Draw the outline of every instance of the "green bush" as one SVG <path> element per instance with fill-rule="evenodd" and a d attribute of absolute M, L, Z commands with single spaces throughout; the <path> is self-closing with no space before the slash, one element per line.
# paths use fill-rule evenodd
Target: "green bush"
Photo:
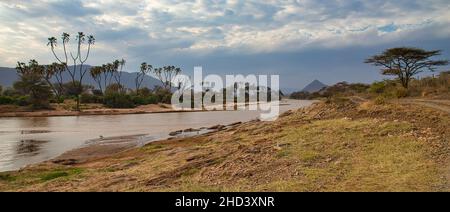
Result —
<path fill-rule="evenodd" d="M 104 97 L 90 94 L 82 94 L 81 97 L 81 102 L 87 104 L 99 104 L 103 103 L 103 98 Z"/>
<path fill-rule="evenodd" d="M 18 96 L 14 97 L 8 96 L 0 96 L 0 105 L 12 105 L 25 106 L 29 105 L 29 97 L 27 96 Z"/>
<path fill-rule="evenodd" d="M 16 97 L 14 103 L 15 104 L 19 106 L 26 106 L 30 104 L 29 101 L 29 96 L 18 96 L 20 97 Z"/>
<path fill-rule="evenodd" d="M 150 96 L 133 96 L 132 99 L 134 104 L 137 105 L 141 105 L 156 104 L 158 103 L 158 99 L 157 97 L 153 95 L 148 95 Z"/>
<path fill-rule="evenodd" d="M 110 108 L 134 108 L 135 106 L 131 96 L 129 95 L 118 93 L 108 93 L 108 94 L 104 96 L 104 102 L 103 100 L 104 105 Z"/>
<path fill-rule="evenodd" d="M 384 82 L 374 82 L 370 87 L 369 89 L 368 89 L 370 93 L 375 93 L 380 94 L 384 92 L 386 88 L 386 83 Z"/>
<path fill-rule="evenodd" d="M 65 97 L 63 96 L 59 96 L 61 97 L 55 97 L 50 100 L 51 103 L 55 103 L 60 104 L 64 103 L 65 99 Z"/>
<path fill-rule="evenodd" d="M 3 105 L 14 104 L 15 101 L 13 97 L 5 96 L 0 96 L 0 105 Z"/>

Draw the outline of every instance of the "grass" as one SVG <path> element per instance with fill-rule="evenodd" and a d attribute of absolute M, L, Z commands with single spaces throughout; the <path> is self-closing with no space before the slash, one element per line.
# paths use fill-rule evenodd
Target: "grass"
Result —
<path fill-rule="evenodd" d="M 288 160 L 299 160 L 297 169 L 301 171 L 301 177 L 271 183 L 264 188 L 279 191 L 300 191 L 304 190 L 311 191 L 321 190 L 332 191 L 391 191 L 426 190 L 434 187 L 440 183 L 437 170 L 434 165 L 429 154 L 425 149 L 427 144 L 405 134 L 414 128 L 408 123 L 386 122 L 382 124 L 370 119 L 353 121 L 340 119 L 332 120 L 319 121 L 297 128 L 290 128 L 288 135 L 282 139 L 292 144 L 278 153 Z"/>
<path fill-rule="evenodd" d="M 0 190 L 2 190 L 2 185 L 8 185 L 8 190 L 14 190 L 26 186 L 35 185 L 43 183 L 47 183 L 55 181 L 66 181 L 70 180 L 74 178 L 78 178 L 85 170 L 81 168 L 57 168 L 54 170 L 27 170 L 20 173 L 10 172 L 12 173 L 0 173 Z"/>

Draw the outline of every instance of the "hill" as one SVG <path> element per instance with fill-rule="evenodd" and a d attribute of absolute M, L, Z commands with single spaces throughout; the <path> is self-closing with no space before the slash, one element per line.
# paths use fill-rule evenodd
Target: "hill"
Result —
<path fill-rule="evenodd" d="M 19 80 L 18 79 L 15 68 L 0 67 L 0 85 L 4 87 L 11 87 L 15 81 Z M 130 88 L 134 88 L 135 86 L 135 78 L 136 74 L 134 73 L 127 72 L 123 72 L 122 77 L 122 82 L 125 87 Z M 148 75 L 144 81 L 142 86 L 152 88 L 156 85 L 160 85 L 160 81 Z M 83 81 L 83 84 L 86 84 L 98 87 L 97 84 L 89 74 L 88 73 Z M 67 82 L 71 81 L 70 75 L 66 72 L 63 76 L 63 82 Z M 85 67 L 89 69 L 90 69 L 90 66 Z"/>
<path fill-rule="evenodd" d="M 328 86 L 318 80 L 314 80 L 314 81 L 307 85 L 302 91 L 304 92 L 313 93 L 319 91 L 324 88 Z"/>

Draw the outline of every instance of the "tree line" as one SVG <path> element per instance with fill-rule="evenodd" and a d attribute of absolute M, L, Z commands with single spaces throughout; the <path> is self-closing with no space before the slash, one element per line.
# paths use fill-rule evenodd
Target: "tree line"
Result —
<path fill-rule="evenodd" d="M 61 49 L 62 54 L 58 55 L 57 50 L 59 43 L 57 37 L 50 37 L 47 44 L 50 48 L 52 54 L 56 61 L 48 65 L 40 65 L 36 60 L 32 59 L 28 63 L 22 62 L 17 63 L 16 70 L 19 77 L 18 81 L 14 83 L 13 88 L 3 92 L 3 96 L 0 100 L 0 104 L 17 103 L 17 99 L 26 99 L 26 101 L 21 101 L 21 105 L 29 104 L 35 109 L 39 109 L 50 108 L 50 102 L 61 103 L 67 98 L 71 98 L 76 101 L 76 105 L 74 109 L 80 111 L 80 103 L 101 103 L 111 107 L 133 107 L 137 105 L 155 103 L 170 103 L 170 99 L 172 86 L 171 80 L 181 73 L 181 69 L 174 66 L 165 66 L 161 68 L 155 68 L 151 65 L 145 62 L 142 63 L 135 75 L 135 89 L 127 88 L 122 84 L 122 76 L 126 62 L 126 59 L 116 60 L 112 62 L 89 68 L 85 65 L 91 55 L 91 50 L 96 42 L 95 37 L 91 35 L 87 36 L 83 32 L 79 32 L 76 36 L 74 40 L 75 47 L 73 51 L 69 51 L 69 44 L 71 41 L 71 35 L 67 33 L 62 33 L 61 38 Z M 152 73 L 162 84 L 156 87 L 152 90 L 142 86 L 144 79 Z M 84 81 L 88 73 L 96 83 L 97 89 L 90 85 L 85 85 Z M 70 82 L 63 82 L 63 74 L 70 75 Z"/>

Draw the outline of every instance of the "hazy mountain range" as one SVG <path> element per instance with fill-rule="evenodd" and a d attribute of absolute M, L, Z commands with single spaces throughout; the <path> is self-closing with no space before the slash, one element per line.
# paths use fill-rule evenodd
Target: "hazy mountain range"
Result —
<path fill-rule="evenodd" d="M 8 87 L 12 87 L 13 83 L 18 80 L 18 76 L 15 68 L 10 68 L 0 67 L 0 85 L 5 88 Z M 135 88 L 135 79 L 136 73 L 123 72 L 121 79 L 122 84 L 129 88 Z M 161 85 L 160 81 L 150 76 L 146 76 L 142 85 L 143 86 L 151 88 L 154 88 L 155 85 Z M 97 84 L 89 74 L 88 71 L 83 80 L 83 84 L 86 84 L 94 86 L 97 88 Z M 66 72 L 63 76 L 63 82 L 70 82 L 72 77 Z M 90 66 L 86 66 L 86 68 L 90 69 Z M 76 78 L 78 79 L 78 73 Z"/>

